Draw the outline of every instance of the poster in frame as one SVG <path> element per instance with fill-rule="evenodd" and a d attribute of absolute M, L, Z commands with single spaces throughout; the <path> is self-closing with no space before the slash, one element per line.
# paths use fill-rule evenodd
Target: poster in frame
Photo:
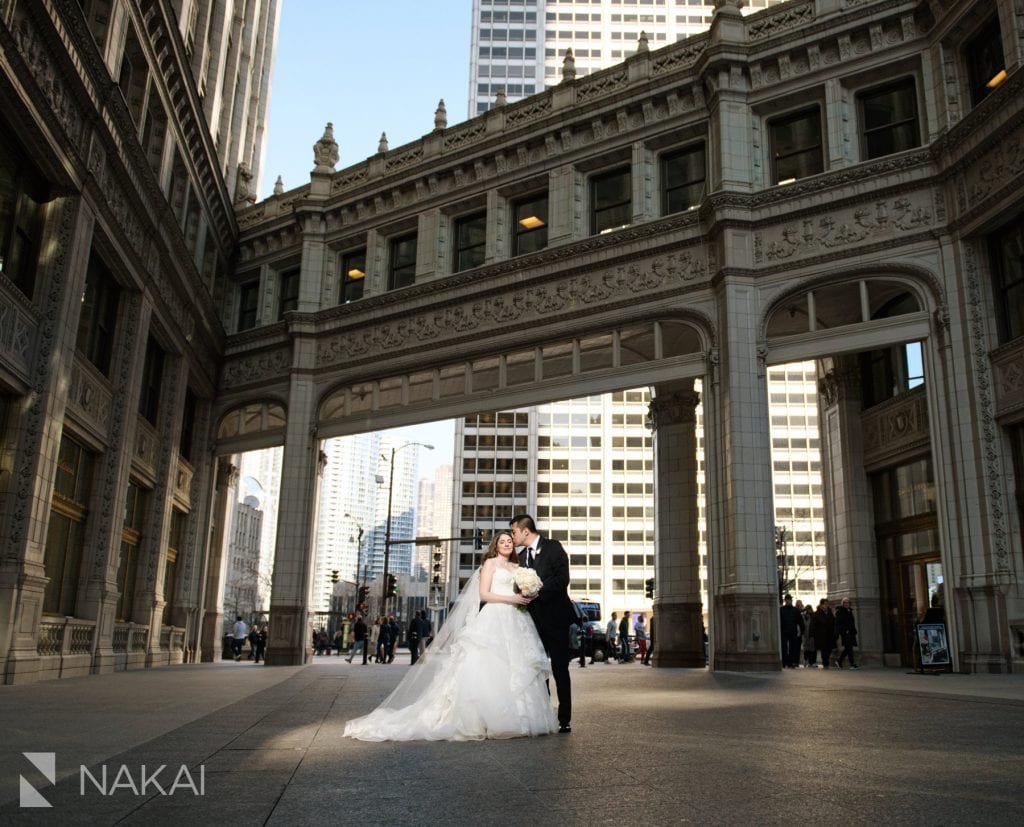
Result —
<path fill-rule="evenodd" d="M 916 637 L 920 658 L 921 669 L 947 668 L 951 665 L 950 656 L 945 624 L 917 624 L 916 629 Z"/>

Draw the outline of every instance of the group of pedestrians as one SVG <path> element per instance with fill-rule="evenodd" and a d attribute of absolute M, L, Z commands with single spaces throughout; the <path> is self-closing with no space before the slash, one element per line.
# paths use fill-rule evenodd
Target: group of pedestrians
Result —
<path fill-rule="evenodd" d="M 780 611 L 780 628 L 782 643 L 782 663 L 784 668 L 799 668 L 802 651 L 805 667 L 824 669 L 832 667 L 842 668 L 844 660 L 854 669 L 859 668 L 855 660 L 854 650 L 858 644 L 856 623 L 848 598 L 843 599 L 840 606 L 833 612 L 826 598 L 821 598 L 816 609 L 809 604 L 805 606 L 799 599 L 794 606 L 792 595 L 786 593 Z M 834 663 L 832 659 L 833 652 L 842 648 Z"/>
<path fill-rule="evenodd" d="M 254 623 L 251 628 L 243 619 L 241 615 L 236 615 L 236 620 L 232 627 L 231 640 L 232 654 L 235 661 L 241 661 L 245 643 L 249 642 L 249 654 L 247 659 L 258 663 L 265 658 L 268 635 L 268 626 L 264 623 L 261 627 Z"/>
<path fill-rule="evenodd" d="M 612 612 L 605 629 L 605 634 L 607 645 L 606 662 L 612 662 L 613 656 L 615 661 L 622 663 L 634 662 L 633 644 L 636 643 L 636 652 L 642 665 L 650 665 L 654 642 L 654 620 L 652 616 L 649 631 L 644 613 L 637 613 L 635 618 L 630 610 L 625 610 L 620 620 L 618 612 Z"/>

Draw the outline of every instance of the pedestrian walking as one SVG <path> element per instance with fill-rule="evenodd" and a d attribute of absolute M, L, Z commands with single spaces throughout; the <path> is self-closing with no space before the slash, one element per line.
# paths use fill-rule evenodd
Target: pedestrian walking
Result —
<path fill-rule="evenodd" d="M 638 613 L 634 625 L 634 634 L 637 642 L 641 665 L 647 663 L 647 630 L 645 616 L 643 613 Z"/>
<path fill-rule="evenodd" d="M 353 628 L 354 642 L 347 658 L 347 662 L 351 663 L 355 654 L 359 652 L 363 653 L 365 662 L 365 652 L 367 632 L 367 626 L 361 614 L 357 614 L 355 620 Z"/>
<path fill-rule="evenodd" d="M 782 659 L 783 668 L 798 668 L 800 660 L 800 643 L 801 635 L 804 624 L 803 618 L 793 604 L 792 594 L 785 594 L 783 604 L 780 608 L 780 624 Z"/>
<path fill-rule="evenodd" d="M 813 630 L 815 651 L 820 655 L 821 663 L 818 664 L 818 668 L 829 668 L 831 651 L 835 648 L 836 633 L 835 628 L 835 617 L 826 598 L 822 598 L 814 615 Z"/>
<path fill-rule="evenodd" d="M 842 647 L 837 663 L 837 668 L 842 668 L 844 659 L 848 659 L 851 668 L 859 668 L 854 659 L 854 649 L 857 645 L 857 631 L 854 617 L 848 598 L 844 598 L 835 613 L 835 630 L 840 640 Z"/>
<path fill-rule="evenodd" d="M 619 659 L 621 663 L 627 663 L 631 661 L 631 651 L 630 647 L 631 639 L 630 619 L 631 613 L 627 610 L 620 621 L 618 630 L 620 651 Z"/>
<path fill-rule="evenodd" d="M 616 612 L 612 612 L 609 620 L 606 626 L 606 630 L 605 634 L 608 647 L 606 657 L 606 663 L 611 663 L 614 656 L 617 660 L 618 644 L 618 616 Z"/>
<path fill-rule="evenodd" d="M 248 627 L 241 615 L 237 615 L 232 632 L 232 649 L 235 662 L 240 661 L 245 641 L 248 635 Z"/>

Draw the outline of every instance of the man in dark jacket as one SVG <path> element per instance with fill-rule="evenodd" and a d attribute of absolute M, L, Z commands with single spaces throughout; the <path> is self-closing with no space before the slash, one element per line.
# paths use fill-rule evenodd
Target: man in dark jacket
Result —
<path fill-rule="evenodd" d="M 848 658 L 850 667 L 855 669 L 859 666 L 855 663 L 853 650 L 857 643 L 857 631 L 854 618 L 848 598 L 844 598 L 835 613 L 835 630 L 841 641 L 842 649 L 837 662 L 838 668 L 842 668 L 843 660 Z"/>
<path fill-rule="evenodd" d="M 576 615 L 568 595 L 569 575 L 568 555 L 559 541 L 539 535 L 532 516 L 520 514 L 513 517 L 509 523 L 513 541 L 523 550 L 519 556 L 520 564 L 534 569 L 543 583 L 540 592 L 527 607 L 550 660 L 558 702 L 559 733 L 571 733 L 572 700 L 569 667 L 569 627 Z"/>
<path fill-rule="evenodd" d="M 401 635 L 400 628 L 394 615 L 391 615 L 388 620 L 389 632 L 389 641 L 386 663 L 392 663 L 395 658 L 395 654 Z"/>
<path fill-rule="evenodd" d="M 407 641 L 411 659 L 411 664 L 415 664 L 419 658 L 420 652 L 420 643 L 425 635 L 425 625 L 420 612 L 416 611 L 408 627 L 407 634 Z"/>
<path fill-rule="evenodd" d="M 785 594 L 783 604 L 780 608 L 780 626 L 782 649 L 782 662 L 783 668 L 798 668 L 800 659 L 800 639 L 804 630 L 804 621 L 799 611 L 794 607 L 792 594 Z"/>
<path fill-rule="evenodd" d="M 813 630 L 815 649 L 820 655 L 821 661 L 817 668 L 830 668 L 830 653 L 835 647 L 836 632 L 835 627 L 835 618 L 826 598 L 822 598 L 817 609 L 814 613 L 813 620 Z"/>
<path fill-rule="evenodd" d="M 361 614 L 357 614 L 353 628 L 354 643 L 346 660 L 351 663 L 357 651 L 361 651 L 363 655 L 363 662 L 367 663 L 366 650 L 366 646 L 367 626 Z"/>

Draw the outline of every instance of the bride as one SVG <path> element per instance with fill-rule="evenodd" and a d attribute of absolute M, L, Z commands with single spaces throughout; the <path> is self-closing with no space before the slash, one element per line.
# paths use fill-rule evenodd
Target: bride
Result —
<path fill-rule="evenodd" d="M 474 740 L 533 736 L 557 731 L 557 723 L 546 686 L 551 667 L 530 615 L 524 608 L 531 599 L 514 592 L 514 572 L 518 565 L 511 533 L 501 530 L 492 538 L 480 569 L 474 574 L 456 602 L 447 621 L 417 664 L 411 667 L 393 692 L 371 714 L 348 721 L 343 735 L 365 741 Z"/>

